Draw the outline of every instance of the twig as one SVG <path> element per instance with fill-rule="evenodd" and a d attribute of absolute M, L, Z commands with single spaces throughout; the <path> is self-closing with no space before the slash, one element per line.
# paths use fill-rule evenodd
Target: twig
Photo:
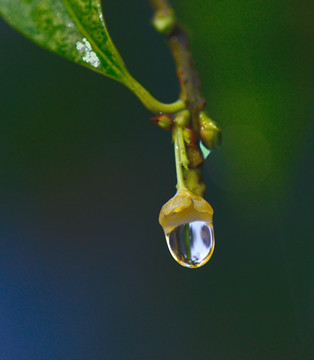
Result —
<path fill-rule="evenodd" d="M 189 114 L 189 118 L 187 126 L 193 130 L 196 141 L 193 141 L 193 146 L 187 146 L 183 143 L 175 144 L 183 150 L 187 157 L 187 159 L 184 169 L 181 163 L 176 167 L 180 166 L 180 171 L 183 172 L 185 186 L 197 195 L 204 195 L 206 188 L 202 178 L 202 172 L 201 168 L 204 161 L 203 155 L 199 146 L 200 134 L 200 113 L 204 108 L 206 103 L 201 94 L 200 83 L 197 73 L 194 66 L 194 62 L 189 48 L 187 36 L 184 30 L 176 20 L 174 11 L 167 0 L 150 0 L 151 5 L 155 12 L 153 20 L 153 24 L 157 31 L 166 34 L 171 53 L 174 59 L 178 78 L 180 85 L 180 99 L 184 101 L 187 110 Z M 173 131 L 175 136 L 179 127 L 175 127 Z"/>
<path fill-rule="evenodd" d="M 155 12 L 155 16 L 173 17 L 173 23 L 171 29 L 167 34 L 167 38 L 170 49 L 176 65 L 177 75 L 179 79 L 181 91 L 180 97 L 186 104 L 187 108 L 190 112 L 191 116 L 192 127 L 196 134 L 199 135 L 199 112 L 204 109 L 206 102 L 201 95 L 200 86 L 200 82 L 198 78 L 198 75 L 195 69 L 194 62 L 189 47 L 187 36 L 183 28 L 177 22 L 175 19 L 174 12 L 167 0 L 150 0 L 151 5 Z"/>

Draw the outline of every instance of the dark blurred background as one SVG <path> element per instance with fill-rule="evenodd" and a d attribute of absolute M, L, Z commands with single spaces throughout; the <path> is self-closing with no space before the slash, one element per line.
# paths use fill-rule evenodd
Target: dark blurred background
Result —
<path fill-rule="evenodd" d="M 175 171 L 170 133 L 158 129 L 148 120 L 151 115 L 128 90 L 119 84 L 43 50 L 21 36 L 2 21 L 0 25 L 1 50 L 0 193 L 0 360 L 110 360 L 157 359 L 274 360 L 310 359 L 314 357 L 311 341 L 313 334 L 313 194 L 312 190 L 313 78 L 313 1 L 292 1 L 178 0 L 173 2 L 178 15 L 188 30 L 209 113 L 221 126 L 224 132 L 224 147 L 209 156 L 204 169 L 208 189 L 207 198 L 215 210 L 216 251 L 207 266 L 196 270 L 184 269 L 171 258 L 158 219 L 159 209 L 175 192 Z M 157 34 L 149 23 L 152 13 L 148 1 L 104 1 L 103 7 L 108 28 L 131 73 L 160 100 L 170 102 L 178 97 L 178 88 L 174 66 L 163 37 Z"/>

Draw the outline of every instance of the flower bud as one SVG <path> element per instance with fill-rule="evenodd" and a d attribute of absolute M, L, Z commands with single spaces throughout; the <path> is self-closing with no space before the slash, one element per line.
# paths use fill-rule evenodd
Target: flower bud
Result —
<path fill-rule="evenodd" d="M 173 118 L 171 115 L 167 114 L 161 114 L 157 116 L 149 119 L 156 124 L 158 126 L 163 129 L 168 130 L 172 129 L 173 125 Z"/>
<path fill-rule="evenodd" d="M 177 125 L 183 128 L 184 126 L 185 128 L 188 124 L 190 119 L 190 112 L 187 110 L 183 110 L 176 114 L 176 115 L 174 120 Z"/>
<path fill-rule="evenodd" d="M 163 229 L 165 233 L 169 233 L 177 226 L 182 224 L 189 223 L 195 221 L 203 221 L 208 223 L 212 223 L 213 214 L 213 210 L 209 203 L 200 196 L 196 195 L 190 191 L 186 189 L 182 190 L 179 190 L 174 197 L 169 200 L 162 208 L 160 212 L 159 218 L 159 222 Z"/>
<path fill-rule="evenodd" d="M 152 23 L 154 27 L 159 33 L 168 34 L 171 32 L 174 27 L 176 20 L 175 15 L 173 10 L 171 10 L 166 12 L 164 11 L 158 11 L 155 15 L 152 20 Z"/>
<path fill-rule="evenodd" d="M 187 146 L 195 146 L 196 141 L 196 137 L 194 131 L 192 129 L 188 128 L 184 128 L 183 131 L 183 135 L 184 141 Z"/>
<path fill-rule="evenodd" d="M 200 126 L 200 135 L 202 142 L 208 149 L 212 149 L 217 148 L 221 145 L 221 131 L 215 122 L 208 117 L 205 112 L 200 112 L 199 120 Z"/>

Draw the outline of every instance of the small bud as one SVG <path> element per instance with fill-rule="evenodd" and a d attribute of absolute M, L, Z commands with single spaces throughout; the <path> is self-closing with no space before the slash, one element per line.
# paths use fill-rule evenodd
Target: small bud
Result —
<path fill-rule="evenodd" d="M 161 114 L 157 116 L 149 119 L 156 124 L 158 126 L 163 129 L 168 130 L 172 129 L 173 125 L 173 118 L 171 115 L 167 114 Z"/>
<path fill-rule="evenodd" d="M 221 137 L 222 139 L 221 131 L 215 122 L 208 117 L 205 112 L 200 112 L 199 120 L 200 126 L 200 135 L 202 142 L 208 149 L 212 149 L 217 148 L 221 145 Z"/>
<path fill-rule="evenodd" d="M 195 146 L 196 141 L 196 137 L 194 131 L 192 129 L 188 128 L 184 128 L 183 131 L 183 135 L 184 141 L 187 146 Z"/>
<path fill-rule="evenodd" d="M 190 118 L 190 112 L 187 110 L 182 110 L 176 115 L 174 120 L 177 125 L 181 127 L 184 127 L 188 125 Z"/>
<path fill-rule="evenodd" d="M 171 32 L 176 22 L 176 20 L 173 9 L 169 11 L 165 12 L 166 11 L 158 11 L 155 15 L 152 20 L 152 23 L 154 27 L 159 33 L 168 34 Z"/>

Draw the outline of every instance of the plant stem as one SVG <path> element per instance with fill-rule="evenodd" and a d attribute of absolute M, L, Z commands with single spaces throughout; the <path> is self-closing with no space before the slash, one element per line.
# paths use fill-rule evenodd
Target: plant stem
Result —
<path fill-rule="evenodd" d="M 190 112 L 191 116 L 192 128 L 198 136 L 199 130 L 199 112 L 204 109 L 206 102 L 201 94 L 200 87 L 200 82 L 194 66 L 194 62 L 189 47 L 187 36 L 183 28 L 175 21 L 171 31 L 167 34 L 167 38 L 171 53 L 175 62 L 181 90 L 180 98 L 186 103 L 186 107 Z M 149 0 L 153 9 L 157 13 L 166 15 L 174 12 L 169 3 L 168 0 Z"/>
<path fill-rule="evenodd" d="M 157 31 L 166 34 L 167 39 L 170 50 L 175 62 L 176 68 L 181 90 L 179 99 L 183 100 L 186 106 L 185 109 L 189 112 L 190 116 L 189 122 L 186 126 L 192 128 L 196 137 L 196 142 L 194 146 L 186 152 L 189 164 L 189 169 L 201 169 L 204 159 L 199 145 L 200 135 L 199 113 L 205 108 L 206 102 L 201 94 L 200 83 L 196 69 L 195 71 L 194 62 L 189 47 L 187 36 L 183 28 L 177 23 L 174 11 L 167 0 L 149 0 L 155 12 L 153 23 Z M 200 193 L 204 194 L 206 187 L 202 180 L 202 171 L 197 171 L 197 176 L 196 183 Z M 182 167 L 180 164 L 180 171 L 182 175 Z M 167 26 L 161 26 L 164 22 Z M 180 185 L 178 177 L 178 187 Z M 177 167 L 177 175 L 178 173 L 178 165 Z M 156 18 L 158 21 L 156 24 Z"/>
<path fill-rule="evenodd" d="M 176 126 L 173 131 L 174 133 L 174 142 L 175 162 L 176 166 L 177 186 L 177 190 L 181 190 L 186 189 L 186 188 L 183 176 L 182 167 L 182 149 L 180 137 L 182 137 L 182 128 L 178 126 Z"/>
<path fill-rule="evenodd" d="M 147 109 L 156 114 L 159 113 L 171 113 L 169 114 L 175 113 L 181 110 L 185 109 L 186 106 L 184 101 L 180 99 L 172 103 L 167 104 L 160 102 L 156 99 L 139 83 L 130 75 L 130 79 L 128 87 L 129 87 L 131 91 L 135 94 Z"/>
<path fill-rule="evenodd" d="M 185 145 L 183 136 L 183 132 L 182 127 L 179 127 L 176 129 L 178 138 L 178 143 L 180 158 L 180 162 L 182 166 L 188 170 L 189 161 L 187 157 Z"/>

